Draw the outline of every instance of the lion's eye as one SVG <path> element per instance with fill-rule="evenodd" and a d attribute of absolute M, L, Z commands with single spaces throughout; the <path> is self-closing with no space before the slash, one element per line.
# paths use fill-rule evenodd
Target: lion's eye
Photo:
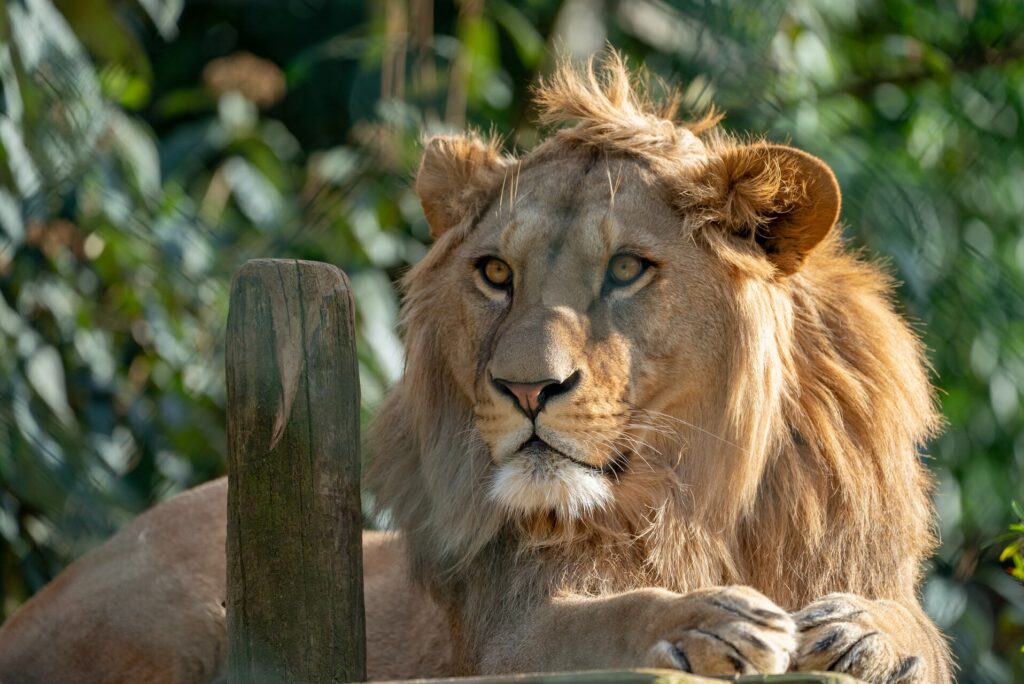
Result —
<path fill-rule="evenodd" d="M 501 260 L 495 257 L 486 257 L 479 262 L 479 269 L 485 281 L 490 285 L 496 288 L 504 289 L 510 287 L 512 280 L 512 271 L 508 264 Z"/>
<path fill-rule="evenodd" d="M 623 286 L 628 285 L 636 281 L 646 270 L 649 265 L 646 261 L 632 254 L 620 254 L 613 257 L 610 262 L 608 268 L 608 277 L 612 284 L 616 286 Z"/>

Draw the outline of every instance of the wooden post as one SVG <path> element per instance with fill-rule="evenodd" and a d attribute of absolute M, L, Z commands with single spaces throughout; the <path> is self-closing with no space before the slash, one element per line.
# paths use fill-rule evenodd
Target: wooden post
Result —
<path fill-rule="evenodd" d="M 229 464 L 227 563 L 228 680 L 229 684 L 290 682 L 308 684 L 366 680 L 359 479 L 359 383 L 354 341 L 353 307 L 348 280 L 340 270 L 327 264 L 292 260 L 252 260 L 239 269 L 232 284 L 226 346 L 227 416 Z"/>

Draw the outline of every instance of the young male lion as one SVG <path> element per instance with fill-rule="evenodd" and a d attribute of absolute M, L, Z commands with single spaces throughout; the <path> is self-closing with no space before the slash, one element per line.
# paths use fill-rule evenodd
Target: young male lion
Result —
<path fill-rule="evenodd" d="M 709 120 L 678 124 L 635 91 L 621 62 L 612 56 L 600 74 L 564 67 L 536 91 L 543 123 L 567 125 L 519 160 L 475 136 L 434 138 L 428 145 L 415 183 L 436 244 L 405 280 L 406 373 L 376 416 L 371 484 L 403 533 L 400 541 L 368 538 L 366 575 L 371 677 L 654 666 L 713 674 L 835 669 L 874 682 L 950 682 L 950 662 L 944 641 L 915 598 L 922 561 L 932 549 L 928 477 L 917 451 L 938 423 L 919 342 L 890 305 L 891 283 L 877 268 L 844 251 L 838 228 L 840 190 L 824 162 L 790 147 L 734 140 Z M 26 671 L 54 676 L 84 667 L 98 681 L 130 680 L 128 672 L 171 681 L 209 681 L 223 663 L 224 489 L 218 482 L 159 507 L 57 579 L 0 632 L 0 679 L 14 683 Z M 88 657 L 98 638 L 115 647 L 103 658 Z"/>

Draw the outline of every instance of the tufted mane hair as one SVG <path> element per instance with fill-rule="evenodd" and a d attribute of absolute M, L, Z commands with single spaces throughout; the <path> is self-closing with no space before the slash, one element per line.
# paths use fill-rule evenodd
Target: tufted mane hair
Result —
<path fill-rule="evenodd" d="M 660 82 L 653 83 L 645 71 L 629 72 L 622 57 L 611 51 L 597 70 L 592 57 L 581 70 L 566 62 L 549 78 L 540 82 L 532 91 L 541 124 L 559 126 L 575 121 L 575 126 L 560 129 L 556 135 L 561 139 L 612 151 L 618 151 L 659 163 L 678 161 L 684 152 L 698 148 L 694 137 L 712 130 L 722 117 L 712 108 L 703 116 L 691 122 L 675 122 L 681 102 L 679 93 Z M 652 92 L 656 88 L 666 93 L 660 101 L 656 100 Z"/>
<path fill-rule="evenodd" d="M 414 572 L 443 598 L 463 600 L 507 564 L 519 574 L 492 592 L 535 591 L 542 585 L 594 592 L 652 585 L 678 590 L 731 583 L 752 584 L 785 607 L 796 607 L 839 582 L 872 597 L 902 596 L 917 581 L 917 565 L 934 547 L 929 500 L 930 480 L 920 461 L 920 451 L 939 425 L 922 345 L 892 303 L 893 282 L 880 267 L 847 250 L 836 227 L 786 272 L 765 262 L 762 229 L 807 198 L 808 183 L 790 181 L 786 159 L 769 159 L 772 145 L 725 134 L 713 113 L 689 123 L 673 120 L 680 100 L 670 94 L 662 101 L 613 54 L 600 67 L 563 65 L 533 91 L 541 122 L 556 128 L 535 150 L 518 160 L 492 152 L 495 175 L 473 212 L 483 211 L 515 168 L 589 149 L 639 160 L 659 178 L 684 227 L 728 265 L 731 308 L 726 312 L 728 373 L 693 412 L 671 418 L 650 444 L 658 446 L 621 479 L 613 506 L 577 523 L 549 519 L 510 520 L 484 497 L 490 457 L 472 427 L 472 406 L 456 385 L 441 351 L 461 324 L 452 293 L 437 285 L 450 265 L 447 256 L 473 231 L 474 215 L 452 228 L 405 277 L 402 317 L 407 358 L 404 376 L 379 409 L 371 430 L 370 486 L 409 542 Z M 721 226 L 749 226 L 749 231 L 721 231 Z"/>

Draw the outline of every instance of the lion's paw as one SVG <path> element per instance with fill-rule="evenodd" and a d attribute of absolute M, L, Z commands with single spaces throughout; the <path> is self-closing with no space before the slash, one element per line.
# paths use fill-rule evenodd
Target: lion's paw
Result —
<path fill-rule="evenodd" d="M 788 614 L 760 593 L 748 587 L 728 587 L 719 589 L 697 592 L 684 597 L 688 614 L 686 621 L 687 627 L 657 642 L 649 651 L 647 660 L 650 666 L 678 669 L 702 675 L 773 674 L 787 672 L 796 649 L 795 624 Z"/>
<path fill-rule="evenodd" d="M 796 614 L 799 644 L 795 669 L 799 671 L 832 671 L 846 673 L 872 684 L 910 684 L 923 681 L 923 666 L 921 657 L 900 653 L 892 638 L 872 613 L 872 602 L 862 597 L 849 594 L 830 594 L 813 602 Z"/>

